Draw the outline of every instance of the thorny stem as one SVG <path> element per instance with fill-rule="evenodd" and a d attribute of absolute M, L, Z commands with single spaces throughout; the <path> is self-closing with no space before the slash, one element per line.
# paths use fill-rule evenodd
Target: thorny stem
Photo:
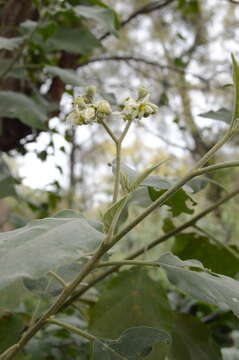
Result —
<path fill-rule="evenodd" d="M 57 325 L 65 329 L 77 334 L 78 335 L 92 342 L 97 341 L 97 338 L 91 334 L 88 333 L 82 330 L 59 320 L 52 318 L 50 318 L 46 321 L 49 323 Z"/>
<path fill-rule="evenodd" d="M 36 323 L 25 332 L 20 340 L 16 349 L 11 352 L 9 356 L 0 356 L 0 360 L 11 360 L 19 350 L 23 348 L 26 344 L 42 327 L 52 315 L 56 314 L 67 299 L 73 292 L 79 284 L 95 267 L 101 258 L 109 249 L 129 232 L 152 212 L 157 208 L 161 206 L 187 182 L 193 177 L 193 172 L 205 165 L 215 153 L 219 149 L 232 137 L 232 132 L 230 128 L 221 139 L 201 158 L 187 175 L 183 177 L 180 181 L 170 188 L 151 205 L 147 207 L 143 213 L 141 214 L 111 239 L 110 245 L 105 245 L 103 240 L 102 244 L 98 249 L 93 256 L 84 266 L 79 273 L 66 288 L 64 288 L 56 301 Z M 121 144 L 125 136 L 131 123 L 129 120 L 120 138 Z M 120 171 L 119 167 L 118 171 Z"/>

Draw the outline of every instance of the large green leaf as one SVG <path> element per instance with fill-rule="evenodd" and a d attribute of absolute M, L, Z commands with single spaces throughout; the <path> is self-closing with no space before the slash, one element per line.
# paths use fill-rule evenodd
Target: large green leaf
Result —
<path fill-rule="evenodd" d="M 85 17 L 85 18 L 95 20 L 95 21 L 100 23 L 100 25 L 104 27 L 105 30 L 110 32 L 114 32 L 117 30 L 119 23 L 116 13 L 110 8 L 109 7 L 93 6 L 89 6 L 82 5 L 74 7 L 74 10 L 77 15 Z"/>
<path fill-rule="evenodd" d="M 24 39 L 24 37 L 20 37 L 10 38 L 0 37 L 0 49 L 13 50 L 14 50 L 19 47 L 22 43 Z"/>
<path fill-rule="evenodd" d="M 238 258 L 228 251 L 226 247 L 211 241 L 206 237 L 198 234 L 194 232 L 190 233 L 182 233 L 176 236 L 172 251 L 175 255 L 179 256 L 182 260 L 191 259 L 196 259 L 202 262 L 206 268 L 208 268 L 214 272 L 222 274 L 229 276 L 235 276 L 239 271 L 239 262 Z M 234 246 L 233 249 L 235 251 L 237 250 Z"/>
<path fill-rule="evenodd" d="M 63 69 L 59 67 L 53 66 L 47 66 L 45 69 L 47 73 L 51 74 L 51 75 L 60 77 L 62 81 L 66 84 L 77 86 L 83 85 L 83 83 L 79 76 L 75 71 L 68 69 Z"/>
<path fill-rule="evenodd" d="M 14 180 L 12 177 L 8 167 L 6 163 L 0 158 L 0 198 L 3 198 L 7 196 L 16 196 L 16 193 L 14 185 Z"/>
<path fill-rule="evenodd" d="M 207 327 L 198 319 L 187 314 L 178 314 L 174 313 L 173 318 L 173 330 L 172 334 L 173 340 L 169 357 L 169 360 L 221 360 L 222 358 L 219 347 L 215 344 L 209 331 Z"/>
<path fill-rule="evenodd" d="M 160 329 L 170 333 L 172 313 L 168 303 L 166 294 L 159 282 L 151 279 L 146 270 L 137 268 L 127 271 L 123 271 L 109 281 L 99 300 L 90 313 L 89 326 L 89 331 L 98 337 L 113 338 L 119 337 L 122 332 L 130 327 L 141 326 L 148 326 Z M 153 352 L 147 359 L 154 360 L 164 359 L 166 348 L 156 346 Z"/>
<path fill-rule="evenodd" d="M 223 305 L 223 306 L 227 305 L 234 313 L 239 318 L 239 281 L 233 279 L 229 277 L 213 273 L 208 272 L 199 261 L 195 260 L 182 261 L 177 257 L 171 254 L 166 254 L 161 256 L 158 262 L 166 271 L 169 281 L 181 290 L 191 296 L 201 301 L 219 306 Z"/>
<path fill-rule="evenodd" d="M 45 129 L 45 125 L 44 125 L 47 120 L 47 115 L 44 108 L 43 108 L 38 104 L 30 98 L 23 94 L 11 91 L 0 91 L 0 111 L 2 116 L 17 118 L 22 122 L 27 125 L 34 128 L 41 129 Z"/>
<path fill-rule="evenodd" d="M 58 27 L 53 36 L 52 36 L 47 40 L 46 45 L 55 50 L 62 50 L 67 51 L 73 53 L 79 53 L 83 55 L 89 55 L 94 48 L 101 46 L 101 43 L 96 38 L 86 27 L 82 26 L 75 28 L 70 28 L 62 26 Z"/>
<path fill-rule="evenodd" d="M 4 313 L 0 314 L 0 353 L 4 352 L 7 348 L 16 343 L 19 339 L 21 335 L 21 333 L 25 326 L 20 316 L 21 315 L 5 312 L 7 313 Z"/>
<path fill-rule="evenodd" d="M 158 344 L 163 346 L 171 344 L 171 337 L 165 332 L 159 329 L 148 327 L 135 327 L 127 329 L 123 332 L 119 339 L 115 340 L 101 339 L 95 342 L 93 346 L 93 360 L 140 360 L 144 358 L 150 359 L 148 355 L 152 352 L 154 346 Z"/>
<path fill-rule="evenodd" d="M 66 264 L 70 264 L 93 251 L 98 247 L 104 235 L 89 224 L 84 218 L 80 218 L 76 216 L 71 218 L 57 217 L 33 221 L 22 228 L 10 232 L 0 233 L 0 289 L 6 289 L 13 294 L 16 284 L 23 279 L 37 279 L 46 274 L 51 270 L 57 270 L 57 268 Z M 5 299 L 0 297 L 0 303 Z M 22 291 L 24 294 L 24 287 Z"/>

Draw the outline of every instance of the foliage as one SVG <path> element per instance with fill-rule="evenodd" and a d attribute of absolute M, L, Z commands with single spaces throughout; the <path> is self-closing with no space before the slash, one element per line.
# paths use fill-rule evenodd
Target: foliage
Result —
<path fill-rule="evenodd" d="M 190 116 L 190 100 L 184 86 L 191 55 L 204 41 L 200 28 L 201 6 L 197 0 L 169 0 L 147 3 L 123 20 L 108 3 L 97 0 L 78 1 L 67 0 L 62 2 L 46 1 L 32 1 L 33 9 L 25 9 L 32 15 L 24 17 L 0 38 L 3 85 L 0 92 L 1 125 L 0 149 L 15 150 L 25 155 L 27 143 L 47 133 L 49 143 L 35 152 L 43 163 L 55 152 L 53 137 L 62 135 L 70 149 L 71 170 L 69 192 L 65 193 L 58 181 L 52 182 L 49 190 L 42 190 L 40 200 L 16 189 L 21 181 L 13 177 L 4 156 L 0 157 L 0 197 L 22 202 L 36 219 L 28 222 L 24 216 L 14 230 L 0 232 L 0 360 L 18 359 L 23 360 L 71 359 L 82 360 L 118 359 L 141 360 L 221 360 L 225 353 L 224 346 L 230 345 L 231 336 L 238 327 L 239 307 L 239 285 L 238 274 L 239 252 L 238 245 L 227 243 L 217 224 L 212 232 L 197 223 L 214 211 L 220 220 L 219 207 L 239 194 L 238 187 L 222 196 L 222 186 L 211 174 L 223 169 L 225 173 L 239 165 L 237 160 L 221 162 L 216 154 L 238 134 L 239 84 L 239 69 L 236 58 L 232 56 L 234 96 L 234 109 L 230 111 L 221 106 L 218 111 L 210 110 L 199 115 L 204 118 L 226 122 L 208 146 Z M 77 69 L 97 60 L 96 54 L 106 51 L 102 40 L 111 35 L 120 37 L 124 26 L 138 16 L 161 10 L 172 5 L 172 19 L 191 29 L 196 41 L 189 50 L 170 59 L 167 69 L 174 69 L 181 82 L 176 85 L 184 107 L 185 121 L 190 129 L 196 147 L 191 151 L 195 161 L 191 169 L 186 165 L 183 172 L 177 164 L 157 158 L 140 171 L 135 160 L 136 168 L 126 165 L 123 143 L 129 133 L 148 126 L 149 133 L 158 110 L 170 102 L 167 81 L 171 82 L 171 74 L 164 78 L 164 88 L 159 100 L 143 86 L 138 87 L 136 95 L 124 97 L 88 85 L 88 78 L 80 75 Z M 112 151 L 105 145 L 107 156 L 97 146 L 82 157 L 102 157 L 105 165 L 110 157 L 114 190 L 105 192 L 104 206 L 97 210 L 94 201 L 92 210 L 85 215 L 73 210 L 62 210 L 52 215 L 52 211 L 76 205 L 77 184 L 74 171 L 77 133 L 84 134 L 85 129 L 92 129 L 92 137 L 107 136 L 113 144 Z M 86 175 L 90 189 L 84 190 L 82 179 L 82 196 L 95 191 L 94 179 L 102 176 L 97 165 L 93 176 Z M 209 197 L 216 188 L 219 199 L 208 206 L 201 200 Z M 47 119 L 56 115 L 65 120 L 57 129 Z M 158 245 L 173 237 L 173 241 L 167 241 L 164 254 Z M 183 33 L 177 31 L 176 38 L 186 44 Z M 166 163 L 170 167 L 171 175 L 163 174 Z M 66 147 L 60 146 L 61 153 L 67 154 Z M 149 66 L 156 66 L 153 62 L 143 59 Z M 64 170 L 57 164 L 60 175 L 64 175 Z M 70 99 L 71 104 L 65 104 L 63 99 Z M 99 69 L 99 77 L 107 78 Z M 158 234 L 155 239 L 150 238 L 153 233 Z M 5 144 L 1 143 L 11 133 Z M 179 121 L 176 115 L 174 125 Z M 141 62 L 139 57 L 133 61 Z"/>

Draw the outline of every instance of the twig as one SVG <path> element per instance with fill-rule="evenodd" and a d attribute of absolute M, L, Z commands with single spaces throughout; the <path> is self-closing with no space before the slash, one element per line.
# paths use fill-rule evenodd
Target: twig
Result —
<path fill-rule="evenodd" d="M 159 10 L 169 5 L 175 1 L 176 0 L 167 0 L 163 2 L 159 1 L 155 1 L 150 3 L 149 4 L 142 7 L 135 11 L 131 14 L 126 19 L 121 22 L 120 27 L 121 28 L 122 28 L 135 18 L 141 15 L 145 15 L 157 10 Z M 109 32 L 107 32 L 98 39 L 101 41 L 103 40 L 112 34 Z"/>
<path fill-rule="evenodd" d="M 59 320 L 52 318 L 50 318 L 46 321 L 49 323 L 57 325 L 65 329 L 70 331 L 71 332 L 75 333 L 80 336 L 87 339 L 88 340 L 92 342 L 97 341 L 97 339 L 95 336 L 84 331 L 71 325 L 65 323 Z"/>
<path fill-rule="evenodd" d="M 163 65 L 159 63 L 156 61 L 149 60 L 141 57 L 133 56 L 121 56 L 116 55 L 112 56 L 98 57 L 92 58 L 83 62 L 78 65 L 78 68 L 86 66 L 92 63 L 98 62 L 117 61 L 122 61 L 127 62 L 131 61 L 135 62 L 142 63 L 149 66 L 157 67 L 162 70 L 166 69 L 167 70 L 171 70 L 181 74 L 185 74 L 190 75 L 198 79 L 202 82 L 208 84 L 208 80 L 199 75 L 190 72 L 186 72 L 186 71 L 177 67 L 172 66 L 168 65 Z"/>
<path fill-rule="evenodd" d="M 117 266 L 130 265 L 143 266 L 147 266 L 160 267 L 160 264 L 156 263 L 157 262 L 146 261 L 128 260 L 123 260 L 121 261 L 111 261 L 101 262 L 96 266 L 99 267 Z"/>

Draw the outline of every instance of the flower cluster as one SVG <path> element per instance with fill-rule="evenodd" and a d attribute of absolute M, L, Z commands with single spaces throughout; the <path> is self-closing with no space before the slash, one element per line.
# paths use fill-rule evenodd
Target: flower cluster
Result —
<path fill-rule="evenodd" d="M 97 104 L 93 103 L 96 92 L 96 88 L 93 86 L 91 86 L 86 89 L 86 93 L 84 95 L 76 97 L 73 102 L 73 107 L 71 111 L 67 117 L 67 121 L 74 125 L 86 125 L 93 122 L 101 122 L 105 117 L 109 116 L 112 112 L 111 106 L 108 101 L 104 100 L 101 101 Z"/>
<path fill-rule="evenodd" d="M 149 101 L 149 91 L 145 88 L 141 86 L 138 90 L 138 96 L 136 100 L 135 100 L 131 97 L 126 98 L 123 104 L 122 114 L 124 121 L 144 118 L 154 114 L 158 111 L 158 107 L 154 104 L 150 102 Z"/>
<path fill-rule="evenodd" d="M 112 114 L 112 110 L 109 102 L 105 100 L 101 100 L 98 104 L 94 103 L 94 98 L 96 94 L 96 88 L 93 86 L 91 86 L 86 89 L 86 93 L 84 95 L 76 97 L 73 102 L 73 107 L 71 111 L 67 117 L 67 121 L 74 125 L 86 125 L 95 122 L 101 123 L 107 117 Z M 154 104 L 149 101 L 149 91 L 145 88 L 141 86 L 138 90 L 138 94 L 136 100 L 131 97 L 126 98 L 123 103 L 121 112 L 113 113 L 121 116 L 125 121 L 145 118 L 151 115 L 153 115 L 158 111 L 158 107 Z"/>

